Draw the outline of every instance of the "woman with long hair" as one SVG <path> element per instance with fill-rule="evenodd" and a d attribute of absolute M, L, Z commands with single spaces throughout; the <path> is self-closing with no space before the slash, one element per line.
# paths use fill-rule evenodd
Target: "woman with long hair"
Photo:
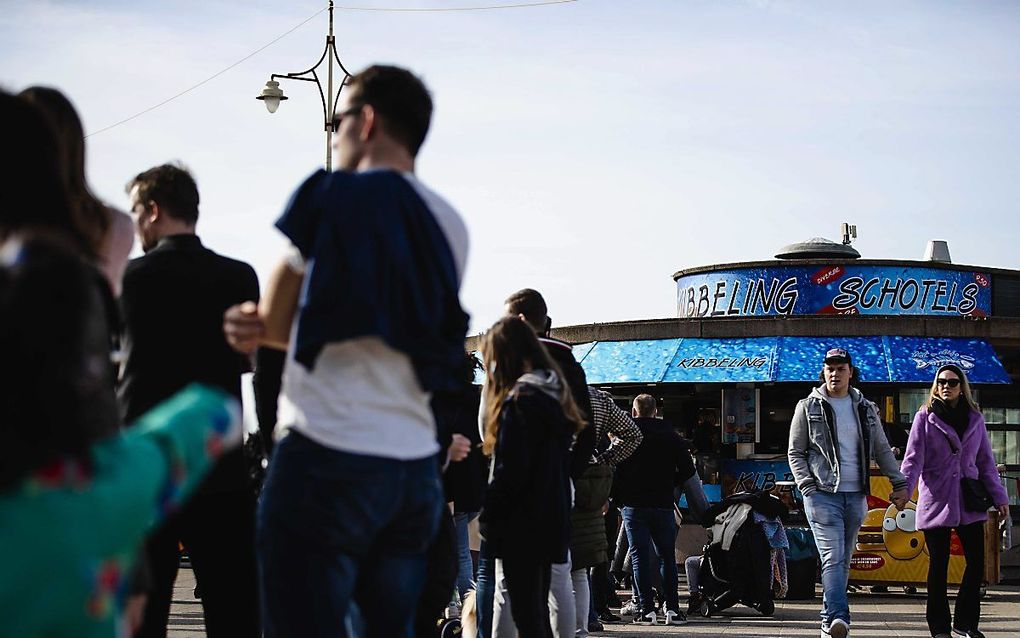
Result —
<path fill-rule="evenodd" d="M 915 527 L 923 531 L 930 558 L 927 586 L 928 592 L 926 615 L 929 630 L 934 637 L 984 638 L 978 628 L 980 616 L 980 589 L 984 572 L 984 526 L 989 508 L 994 505 L 1004 517 L 1008 515 L 1008 496 L 999 479 L 983 416 L 973 398 L 966 376 L 959 366 L 948 364 L 939 368 L 932 383 L 928 399 L 915 416 L 901 469 L 908 483 L 907 490 L 910 495 L 919 484 Z M 950 536 L 954 528 L 963 546 L 966 566 L 952 618 L 947 597 L 947 574 L 949 558 Z"/>
<path fill-rule="evenodd" d="M 479 519 L 480 529 L 491 554 L 496 557 L 497 583 L 503 574 L 512 601 L 511 612 L 520 638 L 544 638 L 552 636 L 548 603 L 551 564 L 566 562 L 569 541 L 571 498 L 569 473 L 570 449 L 575 434 L 586 425 L 558 369 L 529 326 L 517 317 L 506 317 L 498 321 L 483 337 L 481 348 L 486 370 L 483 452 L 493 457 L 490 481 Z M 492 627 L 500 626 L 498 617 Z"/>
<path fill-rule="evenodd" d="M 71 210 L 73 224 L 86 241 L 85 254 L 105 275 L 114 295 L 118 297 L 126 263 L 133 246 L 134 236 L 133 225 L 129 216 L 108 206 L 94 196 L 86 181 L 84 129 L 74 106 L 64 94 L 53 88 L 33 86 L 21 92 L 18 97 L 36 107 L 48 121 L 56 138 L 58 162 L 65 193 Z"/>

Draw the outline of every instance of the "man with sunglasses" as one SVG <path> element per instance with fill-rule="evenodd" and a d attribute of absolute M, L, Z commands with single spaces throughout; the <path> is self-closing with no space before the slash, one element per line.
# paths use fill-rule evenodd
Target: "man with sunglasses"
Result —
<path fill-rule="evenodd" d="M 433 103 L 425 86 L 409 70 L 375 65 L 349 78 L 335 115 L 332 148 L 336 173 L 316 172 L 298 188 L 277 224 L 293 247 L 273 273 L 262 305 L 244 304 L 227 310 L 223 327 L 234 348 L 249 353 L 261 345 L 288 351 L 278 413 L 277 439 L 259 507 L 257 531 L 266 638 L 342 635 L 350 601 L 356 599 L 368 636 L 408 636 L 425 577 L 426 552 L 436 531 L 444 502 L 437 469 L 436 423 L 429 402 L 432 392 L 461 388 L 467 318 L 457 298 L 467 255 L 467 230 L 456 210 L 413 176 L 415 159 L 429 127 Z"/>
<path fill-rule="evenodd" d="M 826 351 L 820 376 L 823 383 L 797 404 L 791 424 L 788 455 L 792 472 L 804 499 L 804 507 L 821 559 L 821 577 L 823 589 L 821 638 L 845 638 L 849 635 L 850 617 L 847 589 L 850 562 L 857 536 L 867 510 L 866 497 L 870 490 L 869 469 L 873 457 L 881 470 L 890 480 L 894 490 L 888 498 L 900 507 L 908 498 L 905 480 L 886 438 L 876 405 L 850 384 L 858 378 L 850 354 L 840 347 Z"/>

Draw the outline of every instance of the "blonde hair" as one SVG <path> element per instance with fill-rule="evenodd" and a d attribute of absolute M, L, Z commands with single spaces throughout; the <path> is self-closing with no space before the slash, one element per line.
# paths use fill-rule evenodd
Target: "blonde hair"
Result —
<path fill-rule="evenodd" d="M 955 373 L 960 380 L 961 390 L 961 395 L 972 411 L 980 412 L 980 407 L 973 398 L 969 383 L 965 374 L 960 367 L 953 364 L 947 364 L 940 367 L 937 371 L 931 385 L 928 398 L 923 406 L 931 410 L 934 399 L 939 398 L 937 394 L 938 385 L 937 382 L 939 375 L 944 371 L 949 371 Z"/>
<path fill-rule="evenodd" d="M 566 385 L 562 372 L 539 341 L 531 327 L 516 316 L 508 316 L 497 321 L 482 338 L 481 349 L 486 371 L 484 427 L 485 432 L 482 448 L 485 455 L 491 455 L 495 447 L 499 428 L 499 419 L 504 400 L 511 394 L 518 380 L 528 369 L 545 369 L 555 372 L 563 385 L 560 402 L 565 418 L 575 425 L 575 431 L 579 431 L 586 426 L 586 422 Z"/>

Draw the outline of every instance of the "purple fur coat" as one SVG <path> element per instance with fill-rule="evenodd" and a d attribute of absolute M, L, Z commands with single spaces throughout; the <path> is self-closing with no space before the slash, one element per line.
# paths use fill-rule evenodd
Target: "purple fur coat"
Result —
<path fill-rule="evenodd" d="M 908 483 L 907 488 L 910 495 L 919 481 L 919 493 L 917 501 L 917 528 L 922 530 L 940 527 L 955 527 L 986 520 L 987 512 L 968 511 L 964 508 L 961 491 L 961 477 L 979 478 L 985 485 L 992 500 L 996 506 L 1008 504 L 1008 496 L 998 476 L 983 416 L 978 412 L 971 410 L 969 423 L 961 442 L 954 428 L 935 415 L 926 407 L 922 407 L 914 419 L 901 469 Z"/>

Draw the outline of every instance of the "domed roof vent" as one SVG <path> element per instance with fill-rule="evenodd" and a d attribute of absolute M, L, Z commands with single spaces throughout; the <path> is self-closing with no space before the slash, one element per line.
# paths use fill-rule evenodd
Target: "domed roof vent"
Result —
<path fill-rule="evenodd" d="M 842 244 L 820 237 L 816 237 L 806 241 L 785 246 L 774 256 L 778 259 L 794 260 L 807 259 L 859 259 L 862 255 L 848 243 Z"/>

